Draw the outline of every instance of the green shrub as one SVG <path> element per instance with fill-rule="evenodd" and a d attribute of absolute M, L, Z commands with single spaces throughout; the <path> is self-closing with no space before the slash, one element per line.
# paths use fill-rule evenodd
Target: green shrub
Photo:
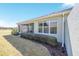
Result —
<path fill-rule="evenodd" d="M 56 37 L 48 36 L 47 39 L 47 41 L 49 44 L 54 46 L 57 45 L 57 41 Z"/>
<path fill-rule="evenodd" d="M 46 35 L 38 34 L 26 33 L 21 33 L 21 37 L 23 37 L 23 38 L 32 40 L 39 41 L 40 42 L 49 44 L 53 46 L 57 46 L 57 38 L 55 37 L 50 36 Z"/>
<path fill-rule="evenodd" d="M 14 35 L 19 35 L 18 30 L 16 29 L 12 29 L 12 30 L 11 34 Z"/>

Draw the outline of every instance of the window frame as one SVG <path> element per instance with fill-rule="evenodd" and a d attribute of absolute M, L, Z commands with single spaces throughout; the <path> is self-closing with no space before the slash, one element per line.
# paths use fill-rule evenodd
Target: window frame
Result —
<path fill-rule="evenodd" d="M 49 21 L 44 21 L 44 23 L 43 23 L 44 25 L 43 26 L 44 28 L 43 28 L 44 29 L 44 33 L 48 34 L 49 33 Z M 48 25 L 47 28 L 45 28 L 45 23 L 47 23 Z M 45 32 L 45 29 L 47 30 L 47 32 Z M 48 28 L 48 29 L 47 28 Z"/>
<path fill-rule="evenodd" d="M 46 35 L 50 34 L 48 35 L 53 35 L 57 34 L 57 22 L 56 20 L 45 20 L 47 21 L 39 22 L 38 25 L 38 33 L 43 34 L 48 34 Z M 56 25 L 56 26 L 53 26 L 56 27 L 56 29 L 54 29 L 54 33 L 51 33 L 51 28 L 49 27 L 54 27 L 52 26 L 51 26 L 51 22 L 54 23 L 55 21 Z M 45 22 L 49 23 L 48 24 L 48 32 L 46 33 L 43 31 L 45 30 L 44 25 Z M 40 33 L 39 30 L 39 26 L 40 22 L 42 24 L 41 29 L 42 29 Z"/>
<path fill-rule="evenodd" d="M 57 33 L 57 21 L 50 21 L 50 34 L 58 34 Z M 52 26 L 51 26 L 51 22 L 54 23 L 56 23 L 56 26 Z M 53 31 L 54 29 L 53 33 L 51 33 L 51 27 L 53 27 L 54 28 Z M 56 27 L 56 30 L 55 28 Z"/>

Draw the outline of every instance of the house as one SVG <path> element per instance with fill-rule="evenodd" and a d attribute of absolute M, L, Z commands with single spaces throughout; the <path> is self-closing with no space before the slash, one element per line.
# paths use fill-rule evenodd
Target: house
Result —
<path fill-rule="evenodd" d="M 69 8 L 61 11 L 56 12 L 46 15 L 40 17 L 34 18 L 35 19 L 27 20 L 27 21 L 20 22 L 18 23 L 18 30 L 19 30 L 19 32 L 23 33 L 22 32 L 26 32 L 27 33 L 30 32 L 30 33 L 36 33 L 36 34 L 44 34 L 44 35 L 50 35 L 50 36 L 53 36 L 56 37 L 58 42 L 62 43 L 62 47 L 64 47 L 65 46 L 67 51 L 67 54 L 71 56 L 71 55 L 79 55 L 78 53 L 79 53 L 79 47 L 75 47 L 75 46 L 77 46 L 77 44 L 74 43 L 75 42 L 73 38 L 70 37 L 73 37 L 76 38 L 75 40 L 78 42 L 76 39 L 79 39 L 79 37 L 78 38 L 74 37 L 74 33 L 75 33 L 76 36 L 76 33 L 74 32 L 74 30 L 72 31 L 72 29 L 74 29 L 75 27 L 73 28 L 73 26 L 72 25 L 74 25 L 73 21 L 72 24 L 68 23 L 71 22 L 73 18 L 74 21 L 75 21 L 75 24 L 77 22 L 77 24 L 79 24 L 78 22 L 79 22 L 79 20 L 76 21 L 75 19 L 77 19 L 78 18 L 79 19 L 78 17 L 79 17 L 78 13 L 79 13 L 79 4 L 77 4 L 73 7 L 72 8 Z M 77 48 L 78 50 L 76 52 L 75 49 Z M 76 48 L 74 49 L 74 47 Z M 78 26 L 78 25 L 75 25 Z M 75 15 L 77 15 L 75 16 Z M 71 33 L 73 33 L 71 34 Z M 76 45 L 74 46 L 74 45 Z M 74 15 L 74 16 L 73 15 Z M 73 17 L 72 16 L 73 16 Z M 77 18 L 76 18 L 77 17 Z M 78 22 L 77 22 L 78 21 Z M 72 28 L 72 29 L 71 28 Z M 75 29 L 76 30 L 76 29 Z M 78 31 L 78 30 L 77 30 Z M 72 32 L 71 32 L 72 31 Z M 72 35 L 73 34 L 73 35 Z M 78 34 L 77 35 L 78 35 Z M 74 44 L 73 43 L 74 43 Z M 79 43 L 78 43 L 79 44 Z M 79 45 L 78 45 L 79 46 Z"/>

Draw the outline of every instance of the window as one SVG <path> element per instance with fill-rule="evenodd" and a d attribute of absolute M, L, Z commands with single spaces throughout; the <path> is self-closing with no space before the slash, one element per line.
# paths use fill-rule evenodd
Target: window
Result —
<path fill-rule="evenodd" d="M 49 22 L 48 21 L 44 21 L 46 22 L 39 23 L 38 27 L 39 31 L 39 33 L 49 33 L 49 28 L 50 30 L 50 34 L 56 34 L 57 32 L 57 22 L 55 22 L 51 21 L 50 24 L 50 28 L 49 26 Z"/>
<path fill-rule="evenodd" d="M 49 22 L 44 22 L 44 33 L 48 33 L 49 31 Z"/>
<path fill-rule="evenodd" d="M 50 22 L 50 33 L 52 34 L 56 34 L 57 32 L 57 22 Z"/>
<path fill-rule="evenodd" d="M 41 23 L 39 23 L 39 32 L 42 33 L 42 28 L 43 24 Z"/>

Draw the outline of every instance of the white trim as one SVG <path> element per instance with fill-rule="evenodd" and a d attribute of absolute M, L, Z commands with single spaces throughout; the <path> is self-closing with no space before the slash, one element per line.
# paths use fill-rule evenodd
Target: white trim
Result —
<path fill-rule="evenodd" d="M 50 22 L 57 22 L 57 20 L 47 20 L 49 27 L 48 25 L 49 28 L 47 29 L 49 29 L 48 33 L 44 33 L 44 21 L 40 23 L 42 23 L 43 24 L 42 29 L 42 33 L 38 32 L 37 34 L 42 34 L 46 35 L 53 36 L 57 38 L 57 33 L 55 34 L 51 34 L 50 31 Z M 39 30 L 39 29 L 38 28 L 38 30 Z"/>

